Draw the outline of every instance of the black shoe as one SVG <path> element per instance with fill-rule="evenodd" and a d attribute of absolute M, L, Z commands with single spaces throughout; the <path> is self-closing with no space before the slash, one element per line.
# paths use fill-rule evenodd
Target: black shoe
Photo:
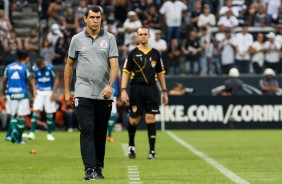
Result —
<path fill-rule="evenodd" d="M 134 146 L 129 146 L 128 149 L 128 154 L 130 159 L 135 159 L 136 157 L 136 151 Z"/>
<path fill-rule="evenodd" d="M 150 151 L 149 156 L 148 154 L 148 159 L 156 159 L 156 155 L 155 151 Z"/>
<path fill-rule="evenodd" d="M 85 172 L 85 175 L 83 179 L 86 180 L 95 180 L 95 179 L 97 175 L 94 169 L 92 168 L 87 168 Z"/>
<path fill-rule="evenodd" d="M 100 167 L 95 167 L 95 171 L 97 175 L 96 174 L 96 179 L 104 179 L 104 177 L 102 173 L 102 168 Z"/>

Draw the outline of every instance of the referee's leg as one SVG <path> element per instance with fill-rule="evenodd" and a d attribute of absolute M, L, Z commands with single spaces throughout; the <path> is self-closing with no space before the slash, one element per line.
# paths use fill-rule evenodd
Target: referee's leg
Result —
<path fill-rule="evenodd" d="M 105 146 L 106 142 L 107 129 L 108 123 L 110 117 L 112 106 L 112 101 L 110 100 L 95 100 L 94 110 L 95 112 L 94 119 L 94 136 L 96 155 L 96 163 L 95 167 L 98 167 L 103 168 L 104 166 Z"/>
<path fill-rule="evenodd" d="M 94 170 L 95 164 L 95 152 L 94 131 L 94 104 L 92 99 L 78 97 L 78 103 L 76 107 L 76 111 L 78 120 L 80 127 L 80 146 L 82 158 L 85 168 L 85 169 L 89 168 L 93 168 Z"/>

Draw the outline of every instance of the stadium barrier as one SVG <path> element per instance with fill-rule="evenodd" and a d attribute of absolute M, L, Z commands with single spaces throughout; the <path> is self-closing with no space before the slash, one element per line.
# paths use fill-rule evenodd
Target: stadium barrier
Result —
<path fill-rule="evenodd" d="M 169 100 L 169 105 L 160 107 L 161 114 L 156 116 L 159 129 L 162 121 L 165 129 L 222 129 L 239 128 L 237 129 L 246 128 L 250 129 L 257 128 L 255 129 L 264 128 L 282 128 L 282 104 L 281 97 L 277 96 L 232 96 L 224 97 L 220 96 L 216 97 L 210 96 L 171 96 Z"/>

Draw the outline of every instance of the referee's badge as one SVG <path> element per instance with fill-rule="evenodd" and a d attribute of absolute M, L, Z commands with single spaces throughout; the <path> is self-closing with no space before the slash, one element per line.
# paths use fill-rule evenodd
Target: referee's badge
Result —
<path fill-rule="evenodd" d="M 151 66 L 154 68 L 155 67 L 157 62 L 153 60 L 151 62 Z"/>
<path fill-rule="evenodd" d="M 77 107 L 79 103 L 79 99 L 77 98 L 75 98 L 75 107 Z"/>
<path fill-rule="evenodd" d="M 132 110 L 135 114 L 137 111 L 137 106 L 132 106 Z"/>

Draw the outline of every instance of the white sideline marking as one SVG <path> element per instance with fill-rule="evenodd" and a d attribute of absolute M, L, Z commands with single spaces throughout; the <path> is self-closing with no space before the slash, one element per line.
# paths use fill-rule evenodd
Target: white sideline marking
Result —
<path fill-rule="evenodd" d="M 170 131 L 166 131 L 166 133 L 170 136 L 177 142 L 188 149 L 190 151 L 196 155 L 204 160 L 212 166 L 218 170 L 224 175 L 232 181 L 237 184 L 250 184 L 249 182 L 238 176 L 230 170 L 225 167 L 219 163 L 215 160 L 209 157 L 202 152 L 198 150 L 188 143 L 178 137 L 173 133 Z"/>
<path fill-rule="evenodd" d="M 123 144 L 121 145 L 124 153 L 124 156 L 128 156 L 128 144 Z"/>
<path fill-rule="evenodd" d="M 141 180 L 139 176 L 139 173 L 138 166 L 134 166 L 136 165 L 132 166 L 128 166 L 128 176 L 129 184 L 142 184 Z M 131 172 L 134 171 L 134 173 Z"/>

